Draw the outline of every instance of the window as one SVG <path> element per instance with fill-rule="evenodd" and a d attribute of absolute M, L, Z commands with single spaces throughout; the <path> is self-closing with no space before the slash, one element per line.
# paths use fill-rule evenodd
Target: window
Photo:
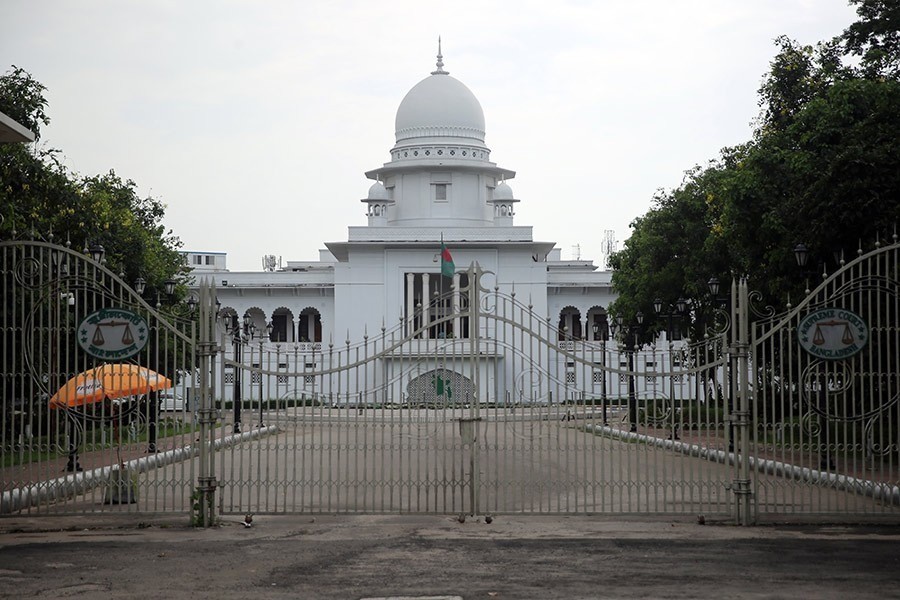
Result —
<path fill-rule="evenodd" d="M 202 256 L 200 255 L 193 255 L 192 258 L 192 263 L 198 265 L 202 264 Z"/>
<path fill-rule="evenodd" d="M 435 201 L 447 201 L 447 184 L 434 184 L 435 196 Z"/>
<path fill-rule="evenodd" d="M 593 383 L 602 383 L 604 378 L 604 372 L 602 371 L 594 371 L 593 374 Z"/>
<path fill-rule="evenodd" d="M 207 255 L 205 258 L 205 264 L 208 265 L 213 265 L 214 263 L 214 257 L 210 255 Z"/>
<path fill-rule="evenodd" d="M 569 384 L 574 384 L 576 381 L 576 374 L 573 372 L 567 372 L 566 375 L 566 383 Z"/>

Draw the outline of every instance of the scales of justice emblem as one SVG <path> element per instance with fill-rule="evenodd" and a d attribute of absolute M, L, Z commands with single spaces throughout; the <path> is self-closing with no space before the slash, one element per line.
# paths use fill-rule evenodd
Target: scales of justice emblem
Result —
<path fill-rule="evenodd" d="M 829 308 L 816 311 L 807 315 L 799 324 L 797 330 L 799 343 L 808 353 L 820 359 L 833 360 L 846 359 L 862 350 L 868 342 L 868 327 L 864 320 L 858 315 L 850 310 L 835 308 Z"/>
<path fill-rule="evenodd" d="M 80 323 L 78 330 L 78 343 L 87 353 L 97 358 L 106 359 L 124 359 L 138 353 L 146 344 L 148 340 L 148 326 L 143 317 L 129 310 L 119 308 L 99 309 L 88 316 Z"/>

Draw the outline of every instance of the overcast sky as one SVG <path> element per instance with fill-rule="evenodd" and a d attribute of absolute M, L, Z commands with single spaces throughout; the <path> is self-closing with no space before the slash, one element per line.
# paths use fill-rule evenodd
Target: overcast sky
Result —
<path fill-rule="evenodd" d="M 483 106 L 492 161 L 518 173 L 509 183 L 519 200 L 515 225 L 533 225 L 535 240 L 556 242 L 565 258 L 572 258 L 578 243 L 582 257 L 600 262 L 603 230 L 614 230 L 620 245 L 630 234 L 629 223 L 650 207 L 654 191 L 678 186 L 686 170 L 716 157 L 721 148 L 748 140 L 758 109 L 756 92 L 775 52 L 773 41 L 781 33 L 810 45 L 838 34 L 856 18 L 845 0 L 545 0 L 432 2 L 425 0 L 232 1 L 4 0 L 0 3 L 0 70 L 21 66 L 47 87 L 51 125 L 43 130 L 41 143 L 63 150 L 68 168 L 86 176 L 113 170 L 168 206 L 165 222 L 190 250 L 227 252 L 231 270 L 259 270 L 264 253 L 290 260 L 313 260 L 326 241 L 347 240 L 347 226 L 366 224 L 364 198 L 371 182 L 362 174 L 390 160 L 396 110 L 407 91 L 434 69 L 437 36 L 442 36 L 445 69 L 471 89 Z"/>

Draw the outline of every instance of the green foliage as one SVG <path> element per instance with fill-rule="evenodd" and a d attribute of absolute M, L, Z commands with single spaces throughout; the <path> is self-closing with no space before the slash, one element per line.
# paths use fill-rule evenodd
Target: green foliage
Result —
<path fill-rule="evenodd" d="M 868 79 L 881 77 L 897 79 L 900 75 L 900 0 L 850 0 L 851 4 L 857 5 L 857 13 L 860 19 L 845 30 L 843 37 L 848 52 L 861 58 L 860 68 Z"/>
<path fill-rule="evenodd" d="M 896 78 L 900 44 L 890 24 L 897 23 L 900 0 L 853 0 L 862 19 L 840 37 L 811 47 L 781 36 L 776 42 L 779 49 L 760 90 L 761 115 L 752 140 L 741 146 L 724 149 L 716 160 L 687 172 L 683 185 L 671 191 L 657 193 L 652 210 L 632 223 L 634 230 L 622 251 L 612 256 L 613 283 L 620 296 L 610 310 L 629 319 L 640 309 L 649 320 L 648 335 L 664 327 L 660 319 L 653 319 L 653 299 L 659 297 L 668 305 L 681 295 L 693 301 L 693 335 L 703 331 L 713 314 L 705 283 L 714 275 L 725 287 L 733 277 L 748 274 L 752 287 L 762 292 L 764 302 L 778 308 L 802 294 L 805 283 L 791 252 L 799 241 L 810 247 L 810 279 L 834 270 L 842 252 L 848 261 L 859 247 L 890 236 L 900 216 L 900 82 Z M 858 68 L 844 65 L 850 53 L 864 57 Z M 877 55 L 865 55 L 875 47 Z"/>
<path fill-rule="evenodd" d="M 711 275 L 723 269 L 727 263 L 728 246 L 723 238 L 713 233 L 720 219 L 722 190 L 728 183 L 722 179 L 725 173 L 721 167 L 713 165 L 705 169 L 697 168 L 688 173 L 685 184 L 671 192 L 659 192 L 650 211 L 633 222 L 634 232 L 623 250 L 613 255 L 609 261 L 613 270 L 613 282 L 620 296 L 613 305 L 613 313 L 623 315 L 627 321 L 633 321 L 638 310 L 645 314 L 644 336 L 651 336 L 669 325 L 655 315 L 653 303 L 656 298 L 662 300 L 666 310 L 681 297 L 690 299 L 695 311 L 711 308 L 705 298 L 706 283 Z"/>
<path fill-rule="evenodd" d="M 164 303 L 176 302 L 186 291 L 186 285 L 181 285 L 172 299 L 164 294 L 164 282 L 171 278 L 183 282 L 187 276 L 179 249 L 182 242 L 160 224 L 164 214 L 164 205 L 156 199 L 138 197 L 134 181 L 122 179 L 112 171 L 104 175 L 85 177 L 70 173 L 64 166 L 58 150 L 38 148 L 36 144 L 0 144 L 0 240 L 35 239 L 69 244 L 76 251 L 100 243 L 106 251 L 107 267 L 115 273 L 123 273 L 126 282 L 132 283 L 140 276 L 146 280 L 146 297 L 152 299 L 158 291 Z M 15 67 L 0 79 L 0 110 L 37 132 L 38 125 L 50 122 L 45 113 L 44 88 L 22 69 Z M 3 351 L 5 372 L 15 372 L 14 359 L 22 346 L 23 331 L 17 329 L 6 336 Z M 175 354 L 164 350 L 173 342 L 164 335 L 159 342 L 153 341 L 148 350 L 154 358 L 144 363 L 151 368 L 165 372 L 163 363 Z M 9 397 L 16 397 L 13 377 L 0 383 Z M 3 310 L 12 314 L 17 302 L 16 298 L 4 298 Z M 75 363 L 62 365 L 64 371 L 81 371 Z M 62 354 L 74 362 L 76 352 Z"/>
<path fill-rule="evenodd" d="M 40 139 L 40 124 L 48 125 L 50 120 L 45 111 L 47 102 L 43 95 L 46 88 L 23 69 L 13 65 L 12 71 L 0 76 L 0 112 L 4 113 L 34 133 L 36 140 Z"/>
<path fill-rule="evenodd" d="M 164 205 L 155 198 L 139 198 L 134 181 L 124 180 L 112 171 L 104 175 L 82 177 L 69 172 L 61 162 L 59 150 L 38 148 L 23 144 L 0 144 L 0 239 L 34 235 L 47 240 L 52 233 L 57 243 L 69 241 L 76 250 L 100 243 L 105 248 L 109 269 L 124 274 L 130 283 L 141 275 L 147 282 L 148 298 L 163 288 L 164 280 L 182 275 L 183 260 L 179 252 L 180 240 L 160 224 L 164 214 Z M 44 111 L 47 103 L 43 96 L 44 88 L 22 69 L 15 67 L 0 79 L 0 110 L 37 132 L 37 123 L 50 123 Z"/>

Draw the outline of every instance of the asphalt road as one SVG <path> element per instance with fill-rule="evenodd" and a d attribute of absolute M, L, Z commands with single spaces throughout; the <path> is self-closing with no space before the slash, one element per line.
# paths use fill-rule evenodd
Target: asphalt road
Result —
<path fill-rule="evenodd" d="M 429 597 L 473 599 L 614 598 L 900 598 L 900 527 L 891 525 L 842 526 L 788 525 L 742 528 L 720 523 L 698 524 L 695 519 L 630 520 L 589 517 L 497 517 L 489 524 L 471 516 L 464 524 L 450 517 L 390 516 L 319 517 L 255 517 L 251 529 L 234 519 L 208 530 L 192 529 L 171 517 L 142 520 L 132 514 L 32 519 L 21 517 L 0 519 L 0 598 L 282 598 L 349 599 L 404 597 Z"/>

